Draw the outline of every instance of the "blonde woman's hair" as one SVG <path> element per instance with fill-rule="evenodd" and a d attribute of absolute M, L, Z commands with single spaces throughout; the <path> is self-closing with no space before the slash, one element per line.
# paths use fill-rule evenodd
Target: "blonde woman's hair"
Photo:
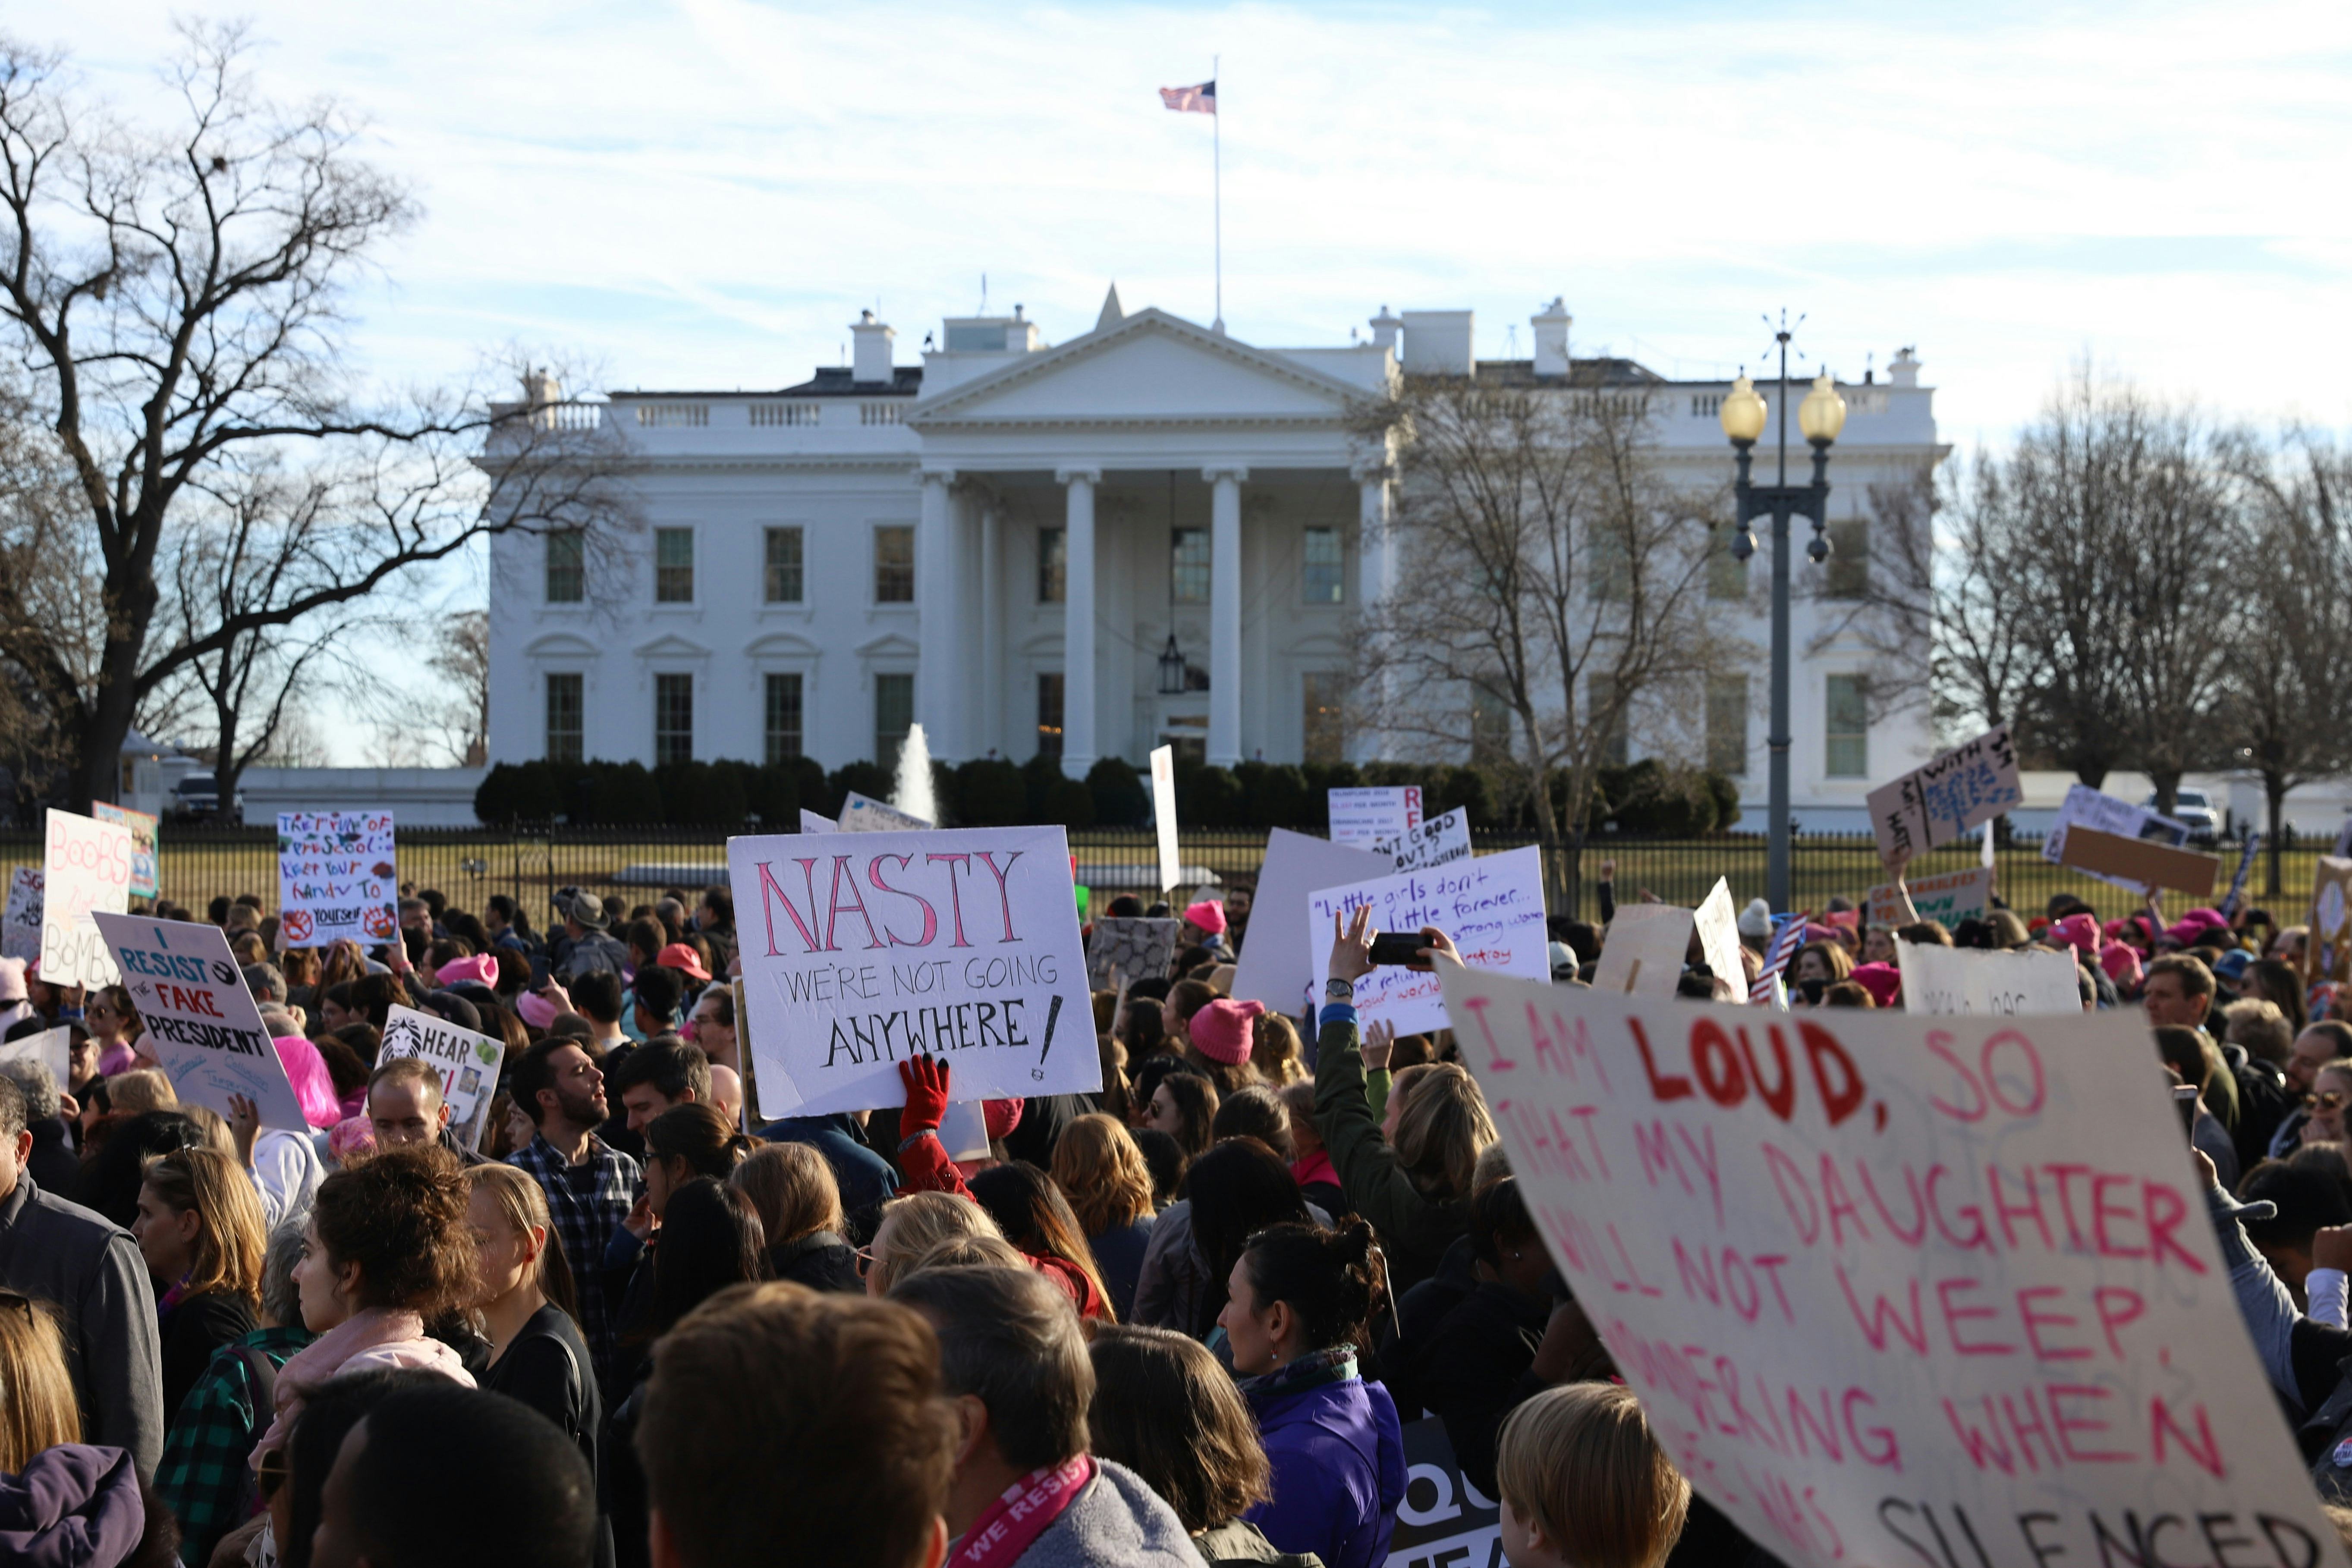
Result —
<path fill-rule="evenodd" d="M 881 1224 L 890 1228 L 889 1252 L 875 1258 L 870 1272 L 879 1277 L 876 1289 L 883 1295 L 911 1268 L 912 1262 L 942 1242 L 978 1236 L 1003 1237 L 991 1216 L 977 1202 L 948 1193 L 919 1192 L 893 1199 L 885 1208 Z"/>
<path fill-rule="evenodd" d="M 951 1237 L 937 1243 L 891 1271 L 894 1284 L 921 1273 L 941 1268 L 1002 1267 L 1029 1269 L 1035 1266 L 1008 1241 L 992 1234 Z"/>
<path fill-rule="evenodd" d="M 507 1224 L 519 1235 L 527 1235 L 534 1228 L 544 1230 L 545 1242 L 536 1261 L 538 1289 L 548 1300 L 575 1320 L 579 1317 L 575 1285 L 558 1227 L 554 1226 L 543 1189 L 536 1179 L 517 1167 L 494 1161 L 466 1169 L 469 1193 L 488 1189 Z"/>
<path fill-rule="evenodd" d="M 48 1302 L 0 1287 L 0 1473 L 18 1475 L 34 1456 L 49 1447 L 81 1441 L 79 1408 L 68 1365 L 64 1336 Z"/>
<path fill-rule="evenodd" d="M 729 1176 L 726 1183 L 742 1193 L 759 1215 L 769 1247 L 774 1247 L 816 1233 L 840 1231 L 844 1223 L 838 1183 L 829 1162 L 814 1147 L 800 1142 L 767 1143 L 755 1150 Z"/>
<path fill-rule="evenodd" d="M 1297 1028 L 1286 1016 L 1268 1012 L 1253 1020 L 1252 1063 L 1265 1084 L 1277 1088 L 1306 1079 L 1300 1043 Z"/>
<path fill-rule="evenodd" d="M 1051 1178 L 1063 1194 L 1087 1238 L 1130 1224 L 1153 1212 L 1150 1173 L 1131 1134 L 1112 1117 L 1095 1112 L 1076 1119 L 1065 1129 L 1054 1150 Z"/>
<path fill-rule="evenodd" d="M 1397 1121 L 1396 1153 L 1406 1173 L 1423 1191 L 1448 1198 L 1465 1198 L 1475 1191 L 1475 1171 L 1480 1156 L 1498 1137 L 1483 1096 L 1466 1068 L 1454 1062 L 1429 1065 L 1403 1105 Z"/>
<path fill-rule="evenodd" d="M 118 1074 L 108 1079 L 109 1105 L 112 1111 L 133 1115 L 153 1110 L 177 1109 L 179 1101 L 168 1078 L 162 1071 L 152 1068 L 141 1068 Z"/>
<path fill-rule="evenodd" d="M 179 1111 L 196 1125 L 203 1136 L 203 1145 L 234 1161 L 236 1153 L 234 1136 L 225 1118 L 209 1107 L 190 1103 L 184 1103 L 178 1107 Z"/>
<path fill-rule="evenodd" d="M 175 1212 L 195 1211 L 202 1223 L 193 1244 L 185 1295 L 218 1294 L 240 1298 L 257 1309 L 267 1237 L 265 1220 L 252 1179 L 235 1161 L 208 1147 L 174 1150 L 147 1161 L 142 1172 L 143 1184 L 154 1190 L 157 1198 Z"/>
<path fill-rule="evenodd" d="M 1682 1533 L 1692 1489 L 1656 1442 L 1638 1398 L 1625 1388 L 1604 1383 L 1578 1383 L 1549 1389 L 1522 1403 L 1505 1422 L 1499 1436 L 1496 1472 L 1500 1495 L 1518 1516 L 1538 1530 L 1554 1556 L 1582 1568 L 1657 1568 Z"/>

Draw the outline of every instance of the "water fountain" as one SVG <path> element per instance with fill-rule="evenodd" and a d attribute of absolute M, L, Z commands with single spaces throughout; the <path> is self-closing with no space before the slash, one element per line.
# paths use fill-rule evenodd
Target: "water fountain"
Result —
<path fill-rule="evenodd" d="M 927 739 L 921 723 L 911 724 L 899 752 L 891 805 L 899 810 L 933 825 L 939 821 Z"/>

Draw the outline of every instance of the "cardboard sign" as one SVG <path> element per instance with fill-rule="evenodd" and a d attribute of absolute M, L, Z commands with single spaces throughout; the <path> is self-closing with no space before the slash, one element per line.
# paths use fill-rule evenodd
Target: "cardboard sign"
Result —
<path fill-rule="evenodd" d="M 824 834 L 839 831 L 834 821 L 803 808 L 799 812 L 800 830 L 803 835 Z"/>
<path fill-rule="evenodd" d="M 6 901 L 5 918 L 0 918 L 0 956 L 23 959 L 37 963 L 41 952 L 45 879 L 42 868 L 20 867 L 14 868 Z"/>
<path fill-rule="evenodd" d="M 1447 965 L 1443 982 L 1464 1060 L 1485 1089 L 1517 1176 L 1554 1258 L 1682 1473 L 1762 1547 L 1794 1568 L 2221 1562 L 2304 1566 L 2339 1559 L 2239 1310 L 2191 1161 L 2138 1015 L 1917 1018 L 1875 1010 L 1819 1010 L 1786 1016 L 1530 984 Z"/>
<path fill-rule="evenodd" d="M 1665 997 L 1675 996 L 1685 964 L 1696 919 L 1692 910 L 1666 904 L 1638 903 L 1619 905 L 1604 936 L 1601 952 L 1590 984 L 1595 989 L 1617 994 Z"/>
<path fill-rule="evenodd" d="M 2200 899 L 2209 897 L 2218 874 L 2217 858 L 2077 825 L 2068 833 L 2062 853 L 2062 864 L 2122 885 L 2150 889 L 2163 888 L 2181 890 Z"/>
<path fill-rule="evenodd" d="M 1053 826 L 863 834 L 836 845 L 812 846 L 803 836 L 735 837 L 729 843 L 751 1049 L 757 1058 L 761 1116 L 814 1115 L 903 1104 L 898 1063 L 921 1052 L 947 1058 L 957 1100 L 1094 1091 L 1101 1082 L 1066 832 Z"/>
<path fill-rule="evenodd" d="M 2306 972 L 2339 981 L 2345 980 L 2352 967 L 2352 858 L 2324 856 L 2317 858 L 2306 947 Z"/>
<path fill-rule="evenodd" d="M 1098 991 L 1117 988 L 1110 973 L 1115 968 L 1126 982 L 1165 977 L 1178 946 L 1182 921 L 1176 918 L 1105 917 L 1094 922 L 1087 942 L 1087 971 L 1089 986 Z"/>
<path fill-rule="evenodd" d="M 114 984 L 120 976 L 104 938 L 91 918 L 98 912 L 121 913 L 128 910 L 132 837 L 126 827 L 51 808 L 47 813 L 39 977 L 50 983 L 90 987 Z"/>
<path fill-rule="evenodd" d="M 2083 1013 L 2077 965 L 2072 952 L 2036 948 L 2015 952 L 1963 950 L 1897 941 L 1898 966 L 1902 973 L 1904 1010 L 1911 1016 L 2059 1016 Z"/>
<path fill-rule="evenodd" d="M 133 846 L 131 894 L 134 898 L 155 899 L 159 894 L 158 816 L 101 802 L 92 804 L 92 818 L 127 827 L 131 831 Z"/>
<path fill-rule="evenodd" d="M 2169 847 L 2186 844 L 2189 830 L 2186 824 L 2105 795 L 2079 783 L 2071 786 L 2061 805 L 2058 819 L 2042 841 L 2042 857 L 2052 865 L 2063 864 L 2064 844 L 2073 827 L 2081 826 Z M 2084 868 L 2084 873 L 2137 893 L 2143 890 L 2144 885 Z"/>
<path fill-rule="evenodd" d="M 1370 881 L 1394 870 L 1391 858 L 1369 849 L 1347 847 L 1307 835 L 1277 828 L 1270 832 L 1253 903 L 1249 932 L 1240 952 L 1231 996 L 1262 1002 L 1268 1009 L 1292 1016 L 1319 1003 L 1319 984 L 1332 941 L 1328 928 L 1308 937 L 1306 901 L 1314 889 Z"/>
<path fill-rule="evenodd" d="M 396 939 L 398 898 L 394 818 L 390 812 L 289 813 L 278 814 L 280 900 L 279 947 L 325 947 L 346 937 L 370 948 Z"/>
<path fill-rule="evenodd" d="M 449 1131 L 465 1149 L 479 1151 L 498 1083 L 505 1048 L 501 1040 L 460 1027 L 431 1014 L 394 1005 L 389 1011 L 378 1056 L 379 1062 L 410 1056 L 428 1061 L 440 1074 L 443 1098 L 450 1109 Z"/>
<path fill-rule="evenodd" d="M 853 791 L 848 792 L 837 826 L 842 832 L 890 832 L 930 830 L 934 824 L 887 804 Z"/>
<path fill-rule="evenodd" d="M 1423 869 L 1472 858 L 1473 848 L 1465 807 L 1460 807 L 1423 821 L 1397 837 L 1380 839 L 1373 847 L 1392 857 L 1398 870 Z"/>
<path fill-rule="evenodd" d="M 61 1026 L 8 1041 L 0 1042 L 0 1062 L 17 1060 L 35 1060 L 47 1067 L 58 1089 L 69 1091 L 71 1087 L 71 1061 L 70 1027 Z"/>
<path fill-rule="evenodd" d="M 1160 889 L 1164 892 L 1175 887 L 1181 877 L 1176 812 L 1172 746 L 1162 745 L 1150 754 L 1151 789 L 1160 870 Z"/>
<path fill-rule="evenodd" d="M 1700 942 L 1702 953 L 1713 977 L 1727 987 L 1727 994 L 1718 990 L 1718 999 L 1744 1005 L 1748 1000 L 1748 984 L 1740 953 L 1741 945 L 1738 931 L 1738 915 L 1726 879 L 1721 877 L 1694 913 L 1694 928 Z"/>
<path fill-rule="evenodd" d="M 1318 996 L 1327 979 L 1335 915 L 1343 927 L 1359 907 L 1369 907 L 1375 931 L 1415 931 L 1433 925 L 1452 938 L 1465 963 L 1475 968 L 1549 981 L 1549 964 L 1542 884 L 1541 851 L 1533 846 L 1422 871 L 1411 871 L 1314 891 L 1307 899 L 1307 940 L 1322 947 L 1314 974 Z M 1445 1028 L 1447 1018 L 1434 972 L 1382 964 L 1354 982 L 1354 1003 L 1361 1023 L 1387 1022 L 1402 1036 Z"/>
<path fill-rule="evenodd" d="M 120 967 L 149 1041 L 180 1100 L 232 1116 L 231 1096 L 241 1095 L 254 1102 L 262 1126 L 309 1132 L 300 1104 L 224 934 L 216 926 L 104 912 L 94 917 Z"/>
<path fill-rule="evenodd" d="M 1893 883 L 1872 888 L 1867 898 L 1868 921 L 1873 924 L 1893 927 L 1916 920 L 1936 920 L 1949 929 L 1964 919 L 1981 918 L 1990 904 L 1992 875 L 1990 868 L 1979 868 L 1905 880 L 1910 896 L 1910 912 L 1906 911 L 1900 891 Z"/>
<path fill-rule="evenodd" d="M 1327 791 L 1330 843 L 1346 847 L 1373 848 L 1381 841 L 1400 838 L 1420 824 L 1423 818 L 1422 792 L 1418 785 L 1351 788 L 1333 788 Z"/>
<path fill-rule="evenodd" d="M 2004 724 L 1935 757 L 1930 763 L 1868 793 L 1867 800 L 1882 862 L 1895 867 L 1930 849 L 1960 837 L 1970 829 L 2023 804 L 2017 757 Z"/>
<path fill-rule="evenodd" d="M 1485 1568 L 1502 1563 L 1498 1501 L 1483 1495 L 1463 1474 L 1440 1417 L 1432 1415 L 1402 1426 L 1407 1484 L 1384 1568 Z"/>

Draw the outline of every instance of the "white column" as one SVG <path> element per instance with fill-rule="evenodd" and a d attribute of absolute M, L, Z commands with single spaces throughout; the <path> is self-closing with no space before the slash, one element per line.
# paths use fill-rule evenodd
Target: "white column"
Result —
<path fill-rule="evenodd" d="M 1095 491 L 1101 472 L 1095 468 L 1057 469 L 1056 479 L 1066 486 L 1066 595 L 1064 650 L 1065 686 L 1062 767 L 1066 777 L 1083 778 L 1097 758 L 1096 719 L 1096 578 Z"/>
<path fill-rule="evenodd" d="M 1389 595 L 1393 582 L 1393 536 L 1391 524 L 1391 471 L 1385 465 L 1360 464 L 1349 470 L 1360 486 L 1359 574 L 1359 616 L 1377 614 Z M 1383 752 L 1381 724 L 1360 721 L 1350 738 L 1350 750 L 1359 763 L 1381 759 Z M 1385 672 L 1372 676 L 1372 688 L 1363 694 L 1365 706 L 1373 716 L 1384 717 L 1389 689 Z"/>
<path fill-rule="evenodd" d="M 971 754 L 979 756 L 994 747 L 1000 755 L 1006 754 L 1004 737 L 1004 587 L 1002 564 L 1002 511 L 997 497 L 990 493 L 981 502 L 981 695 L 977 708 L 979 731 L 969 737 Z"/>
<path fill-rule="evenodd" d="M 916 597 L 920 644 L 915 718 L 923 725 L 931 754 L 945 761 L 961 758 L 956 700 L 960 584 L 956 574 L 954 471 L 928 469 L 924 474 L 916 556 Z"/>
<path fill-rule="evenodd" d="M 1241 759 L 1242 610 L 1241 485 L 1248 477 L 1245 467 L 1204 468 L 1203 479 L 1213 486 L 1209 726 L 1206 760 L 1213 765 L 1230 767 Z"/>

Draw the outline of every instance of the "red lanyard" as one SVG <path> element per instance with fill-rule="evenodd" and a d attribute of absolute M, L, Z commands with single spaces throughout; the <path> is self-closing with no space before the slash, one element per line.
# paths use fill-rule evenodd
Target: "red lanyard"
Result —
<path fill-rule="evenodd" d="M 1010 1568 L 1075 1500 L 1094 1477 L 1097 1468 L 1091 1456 L 1081 1453 L 1059 1467 L 1042 1468 L 1013 1485 L 976 1520 L 965 1534 L 953 1558 L 953 1568 Z"/>

